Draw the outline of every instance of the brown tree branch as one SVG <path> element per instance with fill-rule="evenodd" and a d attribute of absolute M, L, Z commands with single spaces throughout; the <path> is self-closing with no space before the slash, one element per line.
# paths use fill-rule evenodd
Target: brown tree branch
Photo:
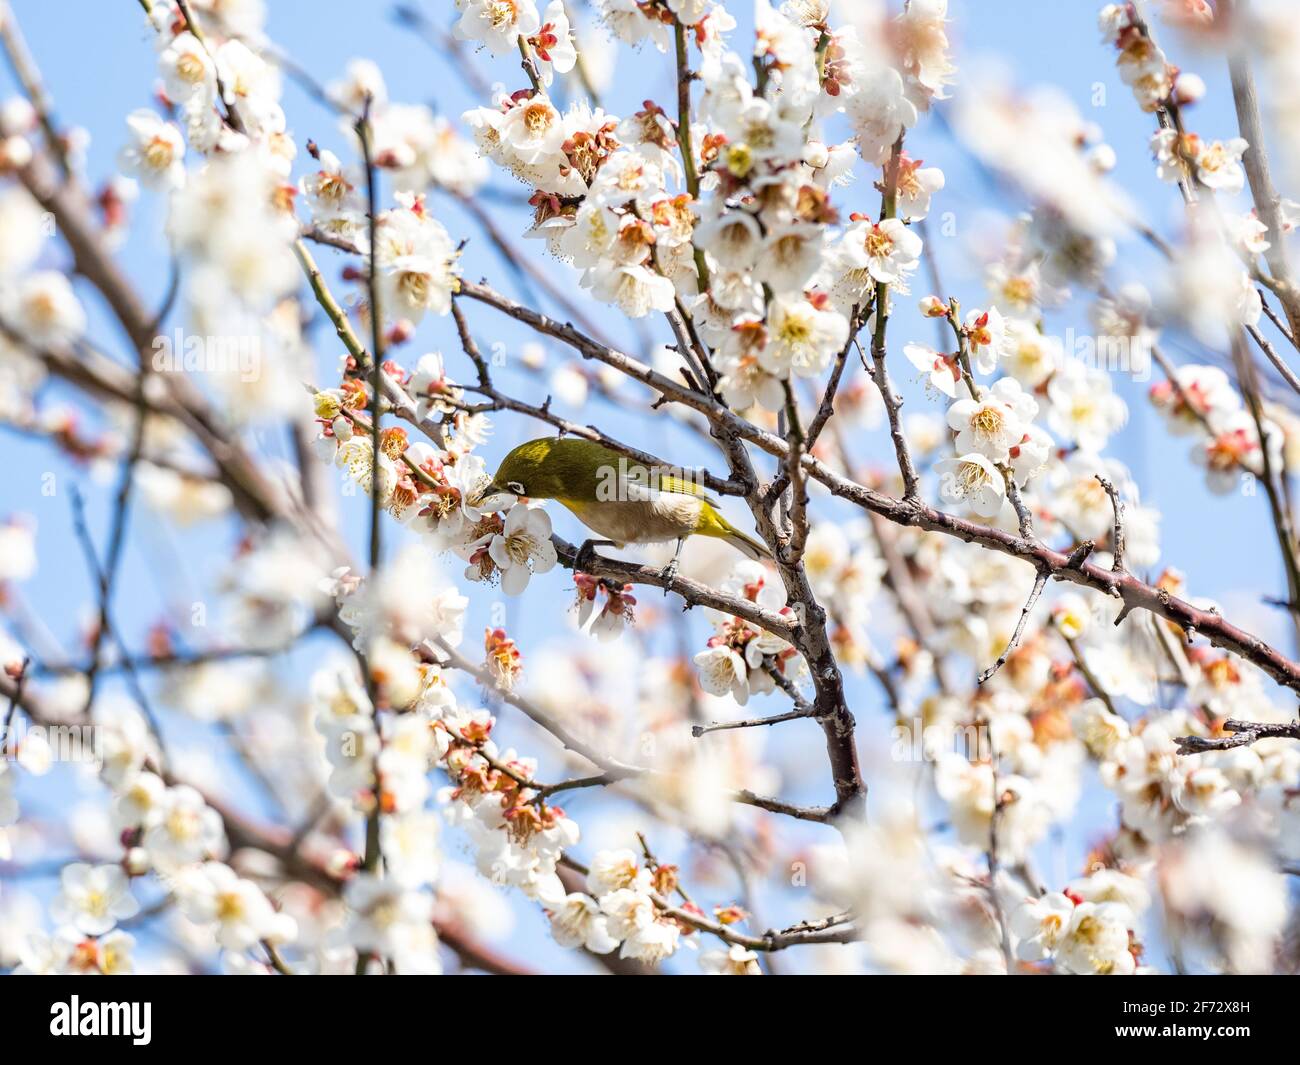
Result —
<path fill-rule="evenodd" d="M 1221 724 L 1220 729 L 1230 735 L 1213 738 L 1187 735 L 1175 738 L 1179 753 L 1184 755 L 1226 750 L 1255 743 L 1263 739 L 1274 738 L 1300 739 L 1300 723 L 1288 723 L 1284 724 L 1252 722 L 1230 719 Z"/>

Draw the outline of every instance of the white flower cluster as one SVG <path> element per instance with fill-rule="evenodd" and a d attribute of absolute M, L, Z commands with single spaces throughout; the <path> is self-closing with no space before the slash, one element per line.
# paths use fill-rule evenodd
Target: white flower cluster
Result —
<path fill-rule="evenodd" d="M 703 689 L 713 695 L 732 697 L 743 706 L 751 695 L 775 691 L 774 672 L 791 681 L 797 679 L 803 661 L 788 642 L 743 619 L 709 609 L 717 632 L 708 641 L 708 647 L 694 656 Z M 775 613 L 794 618 L 787 605 L 785 592 L 762 565 L 756 562 L 741 562 L 736 565 L 721 586 L 723 592 L 752 602 Z"/>
<path fill-rule="evenodd" d="M 488 424 L 484 416 L 460 413 L 461 389 L 446 377 L 441 356 L 435 353 L 422 356 L 412 376 L 391 365 L 384 370 L 414 400 L 418 415 L 440 414 L 451 423 L 446 447 L 439 449 L 424 441 L 410 442 L 404 429 L 392 426 L 381 431 L 379 455 L 375 456 L 366 412 L 368 400 L 364 386 L 352 378 L 339 388 L 315 392 L 314 408 L 320 433 L 316 442 L 318 455 L 340 468 L 362 491 L 379 493 L 381 508 L 421 535 L 435 552 L 454 551 L 468 562 L 465 577 L 477 581 L 498 580 L 507 595 L 520 595 L 533 575 L 548 572 L 559 560 L 551 538 L 550 516 L 537 505 L 508 501 L 504 514 L 487 508 L 498 500 L 479 498 L 489 479 L 483 460 L 471 450 L 487 436 Z"/>
<path fill-rule="evenodd" d="M 145 718 L 131 705 L 112 703 L 100 706 L 97 716 L 102 754 L 100 778 L 113 794 L 112 821 L 127 849 L 120 865 L 69 864 L 61 871 L 60 892 L 49 908 L 57 927 L 49 934 L 33 929 L 23 947 L 19 971 L 34 973 L 131 973 L 134 937 L 116 926 L 139 913 L 140 905 L 130 889 L 131 879 L 153 874 L 173 894 L 183 913 L 219 947 L 234 956 L 296 940 L 295 920 L 277 911 L 260 887 L 221 862 L 228 848 L 221 816 L 195 788 L 183 784 L 169 785 L 148 767 L 156 764 L 159 754 Z"/>
<path fill-rule="evenodd" d="M 537 763 L 497 746 L 491 735 L 495 720 L 487 711 L 462 708 L 437 666 L 419 662 L 410 647 L 423 640 L 458 642 L 463 597 L 431 587 L 413 574 L 429 553 L 417 547 L 377 577 L 359 583 L 342 573 L 334 581 L 342 618 L 355 630 L 359 647 L 366 647 L 384 711 L 377 717 L 353 669 L 321 671 L 314 680 L 317 730 L 324 736 L 331 794 L 365 812 L 378 811 L 380 844 L 388 876 L 361 873 L 348 884 L 345 899 L 351 916 L 344 935 L 349 946 L 393 959 L 401 971 L 431 971 L 438 964 L 431 921 L 433 900 L 425 890 L 437 876 L 437 834 L 427 802 L 431 798 L 430 771 L 439 767 L 452 781 L 436 795 L 446 819 L 467 833 L 479 872 L 499 886 L 512 886 L 549 907 L 566 896 L 556 868 L 565 849 L 578 843 L 578 827 L 559 807 L 543 800 L 531 784 Z M 489 631 L 489 654 L 501 657 L 503 638 Z"/>
<path fill-rule="evenodd" d="M 448 120 L 422 104 L 403 104 L 390 101 L 381 69 L 371 60 L 355 59 L 348 63 L 343 78 L 328 85 L 327 95 L 348 113 L 340 122 L 341 133 L 356 147 L 354 119 L 365 111 L 368 102 L 375 165 L 388 174 L 396 191 L 407 193 L 422 193 L 432 187 L 463 197 L 473 195 L 487 180 L 488 170 L 471 143 Z"/>
<path fill-rule="evenodd" d="M 456 0 L 462 15 L 454 28 L 457 38 L 480 43 L 496 54 L 515 54 L 522 45 L 533 62 L 543 85 L 550 86 L 556 73 L 565 74 L 574 68 L 577 56 L 569 21 L 563 0 L 552 0 L 540 15 L 533 0 Z"/>
<path fill-rule="evenodd" d="M 599 851 L 593 859 L 586 880 L 587 893 L 571 892 L 546 901 L 553 937 L 564 947 L 583 947 L 595 953 L 604 954 L 619 948 L 619 956 L 654 965 L 673 955 L 681 943 L 681 928 L 677 922 L 661 914 L 654 900 L 654 875 L 631 850 Z"/>
<path fill-rule="evenodd" d="M 41 255 L 47 237 L 45 216 L 30 195 L 20 187 L 8 187 L 0 191 L 0 227 L 6 236 L 0 255 L 0 319 L 18 336 L 38 348 L 56 348 L 79 341 L 86 328 L 86 314 L 73 288 L 61 273 L 32 269 Z M 46 368 L 23 344 L 15 343 L 8 333 L 0 333 L 0 420 L 18 426 L 30 425 L 56 432 L 69 415 L 56 409 L 36 412 L 34 398 L 40 385 L 46 380 Z"/>
<path fill-rule="evenodd" d="M 1263 476 L 1265 458 L 1257 424 L 1223 370 L 1208 365 L 1185 365 L 1177 368 L 1173 376 L 1152 386 L 1150 396 L 1152 403 L 1163 416 L 1169 431 L 1175 435 L 1194 437 L 1190 452 L 1192 460 L 1204 468 L 1207 484 L 1213 492 L 1223 494 L 1235 491 L 1243 481 Z M 1295 436 L 1273 420 L 1264 419 L 1265 443 L 1274 467 L 1281 465 L 1283 447 Z M 1286 419 L 1286 413 L 1278 410 L 1277 419 Z"/>
<path fill-rule="evenodd" d="M 1144 111 L 1173 110 L 1180 116 L 1173 129 L 1163 125 L 1151 137 L 1150 145 L 1159 179 L 1183 185 L 1189 197 L 1239 194 L 1246 183 L 1242 157 L 1249 146 L 1243 137 L 1211 141 L 1186 128 L 1185 109 L 1201 100 L 1206 90 L 1203 80 L 1191 72 L 1179 72 L 1155 43 L 1132 3 L 1106 5 L 1098 18 L 1104 40 L 1116 45 L 1118 69 Z M 1170 315 L 1182 317 L 1197 335 L 1211 345 L 1220 342 L 1224 330 L 1257 323 L 1261 312 L 1260 299 L 1242 258 L 1249 263 L 1269 247 L 1264 226 L 1254 214 L 1239 216 L 1226 213 L 1216 220 L 1193 216 L 1188 253 L 1179 256 L 1169 271 L 1166 302 Z M 1279 205 L 1284 227 L 1296 207 L 1290 200 Z M 1188 19 L 1189 27 L 1197 29 L 1197 19 Z"/>
<path fill-rule="evenodd" d="M 429 971 L 436 966 L 430 927 L 430 899 L 425 890 L 438 874 L 436 826 L 430 825 L 428 772 L 437 767 L 451 782 L 436 797 L 446 819 L 467 835 L 478 871 L 495 885 L 515 888 L 544 907 L 559 945 L 606 954 L 618 948 L 621 956 L 654 965 L 677 951 L 683 930 L 678 922 L 664 915 L 654 893 L 666 894 L 673 880 L 671 867 L 644 868 L 631 851 L 597 852 L 587 877 L 587 893 L 567 891 L 557 872 L 561 856 L 579 841 L 578 825 L 535 786 L 536 761 L 498 747 L 492 736 L 495 718 L 485 710 L 462 707 L 437 666 L 415 663 L 409 654 L 419 691 L 408 701 L 394 704 L 390 685 L 399 665 L 387 659 L 378 671 L 386 706 L 379 727 L 353 666 L 323 668 L 313 679 L 316 726 L 325 739 L 330 793 L 362 810 L 378 809 L 381 847 L 388 876 L 359 873 L 347 884 L 344 898 L 350 914 L 341 940 L 358 952 L 374 952 L 393 959 L 400 971 Z M 752 951 L 709 954 L 705 967 L 721 972 L 756 972 Z M 355 603 L 366 591 L 344 577 L 339 582 L 345 613 L 353 626 L 361 625 Z"/>
<path fill-rule="evenodd" d="M 51 905 L 51 913 L 60 924 L 50 935 L 34 929 L 28 932 L 15 973 L 40 975 L 70 973 L 116 975 L 132 973 L 135 938 L 125 931 L 115 930 L 117 922 L 138 914 L 139 905 L 130 890 L 128 877 L 119 866 L 71 863 L 61 871 L 59 893 Z"/>
<path fill-rule="evenodd" d="M 855 154 L 880 165 L 903 128 L 942 91 L 952 72 L 946 56 L 945 2 L 909 5 L 891 28 L 899 47 L 893 61 L 867 52 L 852 30 L 830 31 L 819 5 L 756 6 L 755 61 L 762 70 L 758 89 L 749 82 L 747 61 L 724 45 L 735 20 L 714 3 L 603 4 L 602 17 L 613 34 L 632 44 L 648 38 L 665 50 L 674 17 L 688 27 L 701 52 L 700 81 L 704 89 L 696 121 L 684 131 L 654 103 L 621 121 L 576 102 L 563 114 L 542 91 L 523 90 L 465 114 L 484 154 L 535 189 L 535 235 L 546 239 L 552 252 L 583 271 L 583 286 L 632 317 L 687 307 L 703 340 L 714 348 L 723 395 L 732 405 L 782 407 L 784 379 L 819 375 L 849 340 L 850 318 L 867 303 L 878 282 L 901 288 L 917 265 L 921 242 L 904 223 L 925 217 L 931 194 L 943 186 L 942 173 L 903 157 L 897 167 L 897 218 L 853 219 L 836 238 L 826 228 L 839 218 L 829 199 L 832 188 L 849 180 Z M 538 18 L 530 3 L 499 5 L 466 3 L 458 31 L 500 51 L 511 34 L 529 39 Z M 846 110 L 858 135 L 856 142 L 827 146 L 816 135 L 815 120 Z"/>
<path fill-rule="evenodd" d="M 1061 971 L 1081 975 L 1130 975 L 1137 971 L 1137 960 L 1132 948 L 1137 918 L 1150 904 L 1149 891 L 1139 879 L 1105 869 L 1071 882 L 1063 892 L 1051 892 L 1023 903 L 1011 916 L 1010 924 L 1017 941 L 1016 956 L 1029 962 L 1050 958 Z"/>
<path fill-rule="evenodd" d="M 395 561 L 396 565 L 362 583 L 339 573 L 332 583 L 340 602 L 340 617 L 353 628 L 359 648 L 364 646 L 380 705 L 372 705 L 353 662 L 322 667 L 311 679 L 316 728 L 324 740 L 328 794 L 376 821 L 377 838 L 367 842 L 384 856 L 384 876 L 367 870 L 355 872 L 344 887 L 345 925 L 330 932 L 325 941 L 363 957 L 372 953 L 388 959 L 403 973 L 435 973 L 441 970 L 433 918 L 435 900 L 430 891 L 440 872 L 439 817 L 430 804 L 434 794 L 428 775 L 440 756 L 435 723 L 456 703 L 437 666 L 421 663 L 410 648 L 420 640 L 438 638 L 459 641 L 459 617 L 465 600 L 422 581 L 420 559 L 410 554 Z"/>
<path fill-rule="evenodd" d="M 54 270 L 30 269 L 37 261 L 45 244 L 46 222 L 37 204 L 22 187 L 9 187 L 0 194 L 0 222 L 6 233 L 6 248 L 0 254 L 0 319 L 11 330 L 36 349 L 59 349 L 78 342 L 84 334 L 87 321 L 85 311 L 66 275 Z M 13 418 L 27 409 L 32 393 L 45 376 L 41 365 L 6 335 L 0 334 L 0 415 Z"/>

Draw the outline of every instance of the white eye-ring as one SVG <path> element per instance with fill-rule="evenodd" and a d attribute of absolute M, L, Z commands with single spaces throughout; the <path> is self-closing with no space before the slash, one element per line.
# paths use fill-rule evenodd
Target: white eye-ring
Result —
<path fill-rule="evenodd" d="M 520 482 L 512 481 L 507 483 L 508 490 L 517 495 L 521 496 L 525 494 L 524 486 Z"/>

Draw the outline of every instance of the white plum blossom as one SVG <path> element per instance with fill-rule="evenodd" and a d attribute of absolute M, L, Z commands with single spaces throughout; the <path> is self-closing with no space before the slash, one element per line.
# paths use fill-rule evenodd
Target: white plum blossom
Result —
<path fill-rule="evenodd" d="M 368 240 L 368 231 L 364 225 L 364 202 L 355 177 L 335 154 L 329 151 L 321 151 L 319 160 L 320 166 L 314 174 L 304 176 L 299 182 L 299 186 L 312 213 L 313 221 L 330 233 L 343 239 Z"/>
<path fill-rule="evenodd" d="M 578 210 L 572 224 L 564 230 L 559 241 L 561 251 L 570 259 L 575 267 L 585 270 L 595 267 L 603 256 L 610 250 L 619 234 L 621 224 L 620 217 L 608 206 L 588 200 Z"/>
<path fill-rule="evenodd" d="M 0 291 L 0 305 L 4 311 L 4 319 L 31 343 L 39 347 L 58 347 L 79 340 L 85 331 L 87 322 L 85 312 L 71 285 L 63 274 L 52 271 L 36 271 L 28 275 L 15 286 Z"/>
<path fill-rule="evenodd" d="M 1037 402 L 1022 390 L 1014 379 L 1003 378 L 985 392 L 980 399 L 962 399 L 953 404 L 948 410 L 948 425 L 957 432 L 955 447 L 959 453 L 979 452 L 996 463 L 1005 463 L 1010 457 L 1011 448 L 1022 441 L 1037 410 Z"/>
<path fill-rule="evenodd" d="M 1026 389 L 1034 390 L 1047 381 L 1055 371 L 1063 357 L 1060 340 L 1044 335 L 1032 322 L 1018 318 L 1007 318 L 1005 322 L 1005 333 L 1003 342 L 1000 346 L 1000 357 L 998 364 L 1003 371 L 1020 382 Z"/>
<path fill-rule="evenodd" d="M 131 893 L 128 879 L 121 867 L 110 865 L 93 866 L 83 863 L 73 863 L 64 867 L 60 875 L 60 891 L 52 906 L 52 912 L 58 920 L 71 924 L 86 935 L 98 936 L 107 933 L 120 921 L 133 916 L 139 911 L 139 904 Z"/>
<path fill-rule="evenodd" d="M 741 705 L 745 705 L 749 696 L 748 668 L 742 655 L 734 648 L 720 642 L 694 655 L 694 662 L 699 670 L 700 682 L 704 690 L 714 695 L 730 695 Z"/>
<path fill-rule="evenodd" d="M 592 279 L 592 292 L 597 298 L 616 305 L 629 318 L 642 318 L 654 311 L 666 312 L 674 308 L 675 290 L 671 280 L 641 265 L 619 265 L 607 271 L 602 271 Z"/>
<path fill-rule="evenodd" d="M 933 194 L 944 187 L 945 177 L 940 168 L 923 168 L 921 160 L 911 160 L 904 155 L 900 160 L 897 182 L 897 201 L 896 208 L 899 218 L 905 221 L 920 221 L 928 215 Z"/>
<path fill-rule="evenodd" d="M 676 923 L 666 920 L 654 919 L 637 924 L 624 939 L 620 951 L 620 957 L 629 958 L 651 965 L 655 965 L 669 957 L 677 950 L 681 936 L 681 929 Z"/>
<path fill-rule="evenodd" d="M 931 100 L 946 99 L 945 87 L 951 82 L 954 68 L 947 55 L 948 43 L 945 28 L 948 11 L 948 0 L 917 0 L 907 5 L 895 19 L 891 28 L 896 36 L 896 46 L 902 66 L 909 79 L 909 94 L 923 111 Z"/>
<path fill-rule="evenodd" d="M 990 307 L 987 311 L 973 310 L 967 314 L 964 324 L 974 368 L 982 374 L 991 374 L 996 370 L 1007 346 L 1006 321 L 996 308 Z"/>
<path fill-rule="evenodd" d="M 237 107 L 242 122 L 252 131 L 269 134 L 283 129 L 284 115 L 277 102 L 280 94 L 280 85 L 278 68 L 264 60 L 242 41 L 233 38 L 225 41 L 217 49 L 214 57 L 227 105 Z"/>
<path fill-rule="evenodd" d="M 704 220 L 695 230 L 694 243 L 708 252 L 715 263 L 724 270 L 743 271 L 753 266 L 758 257 L 763 238 L 758 220 L 747 211 L 729 211 Z M 582 224 L 582 212 L 579 211 L 579 224 Z"/>
<path fill-rule="evenodd" d="M 729 949 L 704 952 L 700 956 L 700 966 L 706 972 L 717 975 L 761 975 L 761 970 L 756 952 L 734 943 Z"/>
<path fill-rule="evenodd" d="M 517 41 L 536 33 L 541 23 L 534 0 L 456 0 L 461 15 L 453 30 L 459 39 L 481 43 L 497 54 L 505 54 L 517 51 Z"/>
<path fill-rule="evenodd" d="M 903 346 L 903 354 L 913 366 L 925 376 L 928 387 L 950 398 L 957 398 L 957 385 L 961 378 L 961 369 L 955 358 L 941 354 L 933 349 L 917 343 L 910 343 Z"/>
<path fill-rule="evenodd" d="M 179 128 L 146 109 L 132 111 L 126 118 L 131 139 L 120 153 L 120 165 L 125 173 L 140 180 L 147 187 L 165 189 L 179 187 L 185 180 L 184 157 L 184 143 Z"/>
<path fill-rule="evenodd" d="M 404 205 L 385 213 L 378 227 L 374 255 L 383 287 L 383 310 L 389 315 L 407 318 L 416 323 L 429 311 L 442 315 L 450 311 L 451 295 L 455 286 L 457 252 L 447 232 L 440 223 L 428 215 L 422 198 L 413 198 Z"/>
<path fill-rule="evenodd" d="M 1181 137 L 1172 129 L 1162 130 L 1153 135 L 1151 142 L 1152 151 L 1157 161 L 1157 173 L 1163 180 L 1173 182 L 1187 179 L 1190 164 L 1194 168 L 1196 181 L 1209 189 L 1226 193 L 1240 192 L 1244 185 L 1245 175 L 1240 159 L 1249 146 L 1243 138 L 1233 138 L 1226 142 L 1215 141 L 1205 144 L 1197 134 L 1186 134 Z"/>
<path fill-rule="evenodd" d="M 155 866 L 165 869 L 178 867 L 219 855 L 225 846 L 225 835 L 220 816 L 205 801 L 197 790 L 187 785 L 178 785 L 168 789 L 159 801 L 146 826 L 142 843 Z"/>
<path fill-rule="evenodd" d="M 965 502 L 981 517 L 992 517 L 1002 509 L 1006 493 L 1005 479 L 990 459 L 977 451 L 950 458 L 943 459 L 935 463 L 935 471 L 941 477 L 940 492 L 946 502 Z"/>
<path fill-rule="evenodd" d="M 1026 901 L 1011 916 L 1011 928 L 1017 939 L 1017 956 L 1026 961 L 1036 961 L 1051 956 L 1063 939 L 1073 918 L 1074 901 L 1061 892 L 1049 892 L 1039 898 Z"/>
<path fill-rule="evenodd" d="M 437 878 L 442 866 L 439 835 L 442 818 L 433 810 L 414 810 L 399 815 L 383 817 L 380 828 L 381 846 L 388 872 L 395 880 L 408 885 L 424 885 L 433 883 Z"/>
<path fill-rule="evenodd" d="M 369 873 L 360 873 L 349 882 L 343 895 L 349 911 L 349 922 L 345 931 L 348 944 L 361 953 L 374 953 L 393 958 L 402 971 L 421 974 L 440 972 L 436 951 L 436 938 L 432 926 L 433 898 L 428 893 L 412 889 Z"/>
<path fill-rule="evenodd" d="M 564 0 L 551 0 L 541 15 L 541 24 L 536 32 L 528 37 L 532 52 L 536 58 L 539 72 L 543 85 L 550 86 L 556 74 L 566 74 L 573 70 L 577 61 L 577 51 Z"/>
<path fill-rule="evenodd" d="M 773 228 L 756 251 L 757 260 L 754 265 L 754 277 L 780 294 L 803 290 L 820 267 L 824 234 L 820 227 L 807 223 L 800 223 Z"/>
<path fill-rule="evenodd" d="M 1047 415 L 1049 426 L 1058 435 L 1077 444 L 1081 449 L 1091 452 L 1101 452 L 1111 436 L 1126 423 L 1128 415 L 1127 407 L 1122 398 L 1113 393 L 1110 377 L 1105 371 L 1088 367 L 1079 360 L 1067 359 L 1049 381 L 1047 387 L 1048 400 Z"/>
<path fill-rule="evenodd" d="M 413 544 L 400 551 L 379 573 L 370 576 L 360 587 L 348 588 L 345 582 L 339 582 L 337 593 L 341 599 L 339 616 L 354 629 L 358 650 L 371 639 L 383 636 L 411 644 L 423 639 L 441 638 L 454 645 L 459 643 L 463 632 L 463 616 L 468 600 L 457 591 L 423 545 Z"/>
<path fill-rule="evenodd" d="M 241 878 L 228 866 L 218 862 L 209 862 L 185 872 L 178 879 L 177 893 L 182 907 L 190 919 L 202 924 L 212 924 L 217 941 L 223 949 L 239 952 L 246 951 L 261 942 L 282 943 L 293 939 L 296 931 L 292 918 L 276 913 L 269 900 L 256 884 Z"/>
<path fill-rule="evenodd" d="M 866 220 L 855 222 L 845 233 L 844 246 L 852 252 L 851 262 L 856 266 L 866 270 L 875 281 L 892 285 L 897 292 L 906 293 L 906 278 L 917 268 L 922 247 L 921 238 L 896 219 L 885 219 L 877 223 Z"/>
<path fill-rule="evenodd" d="M 671 33 L 665 24 L 652 14 L 648 14 L 636 0 L 598 0 L 596 7 L 604 24 L 615 37 L 631 45 L 636 45 L 648 38 L 661 52 L 666 51 L 671 41 Z"/>
<path fill-rule="evenodd" d="M 493 535 L 488 543 L 488 553 L 500 573 L 502 589 L 509 595 L 519 595 L 525 590 L 532 575 L 549 572 L 557 563 L 557 552 L 551 540 L 551 520 L 543 508 L 527 505 L 514 505 L 507 513 L 502 531 Z"/>
<path fill-rule="evenodd" d="M 607 918 L 601 911 L 599 904 L 588 895 L 579 892 L 568 894 L 551 912 L 550 918 L 553 937 L 562 946 L 572 948 L 580 947 L 596 954 L 608 954 L 618 946 L 618 941 L 608 931 Z"/>
<path fill-rule="evenodd" d="M 159 54 L 158 64 L 168 98 L 188 110 L 196 110 L 210 106 L 216 95 L 216 68 L 208 51 L 194 35 L 186 31 L 176 35 Z"/>
<path fill-rule="evenodd" d="M 849 119 L 857 136 L 859 147 L 863 157 L 869 163 L 883 164 L 888 158 L 892 146 L 904 130 L 914 125 L 918 118 L 917 105 L 908 98 L 902 76 L 895 68 L 882 64 L 866 72 L 856 91 L 848 99 L 846 106 Z"/>
<path fill-rule="evenodd" d="M 597 899 L 621 889 L 634 889 L 642 894 L 649 889 L 649 874 L 632 850 L 624 850 L 598 852 L 590 864 L 587 880 L 588 889 Z"/>
<path fill-rule="evenodd" d="M 1135 972 L 1136 962 L 1129 948 L 1129 926 L 1133 919 L 1128 907 L 1118 903 L 1099 903 L 1083 902 L 1074 907 L 1068 924 L 1056 947 L 1056 960 L 1066 971 L 1080 975 L 1127 975 Z"/>
<path fill-rule="evenodd" d="M 774 376 L 785 377 L 792 373 L 802 377 L 816 376 L 826 368 L 837 353 L 848 341 L 849 327 L 847 319 L 837 311 L 805 299 L 778 298 L 774 300 L 769 315 L 769 336 L 758 356 L 759 365 Z"/>
<path fill-rule="evenodd" d="M 127 785 L 119 790 L 114 809 L 114 823 L 122 829 L 132 828 L 156 821 L 167 787 L 163 780 L 154 773 L 140 772 Z"/>

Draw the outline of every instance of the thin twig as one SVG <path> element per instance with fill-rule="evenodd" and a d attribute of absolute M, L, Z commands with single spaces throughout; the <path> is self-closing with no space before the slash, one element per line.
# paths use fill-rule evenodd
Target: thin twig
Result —
<path fill-rule="evenodd" d="M 1271 344 L 1255 325 L 1245 325 L 1246 330 L 1259 348 L 1266 356 L 1282 378 L 1296 393 L 1300 395 L 1300 379 L 1275 350 Z"/>
<path fill-rule="evenodd" d="M 6 0 L 0 0 L 0 41 L 15 77 L 31 105 L 43 132 L 49 150 L 54 156 L 65 179 L 73 181 L 74 173 L 65 141 L 58 131 L 53 115 L 53 104 L 34 59 L 21 32 L 11 6 Z"/>
<path fill-rule="evenodd" d="M 122 465 L 114 506 L 108 545 L 102 568 L 96 567 L 99 606 L 98 619 L 89 650 L 90 664 L 86 674 L 86 693 L 81 716 L 89 717 L 93 713 L 102 644 L 110 624 L 111 605 L 128 526 L 135 473 L 143 451 L 147 422 L 145 381 L 148 365 L 143 359 L 137 374 L 133 432 L 130 449 Z M 84 516 L 78 504 L 79 525 L 84 523 Z M 74 493 L 74 506 L 81 497 Z M 88 527 L 84 535 L 90 543 Z"/>
<path fill-rule="evenodd" d="M 879 281 L 875 288 L 875 326 L 871 342 L 872 375 L 884 403 L 897 460 L 904 487 L 904 500 L 917 498 L 919 480 L 908 446 L 900 417 L 902 400 L 893 389 L 886 366 L 886 333 L 890 312 L 889 284 Z M 880 222 L 895 217 L 898 179 L 901 160 L 903 137 L 901 132 L 892 149 L 885 168 Z"/>
<path fill-rule="evenodd" d="M 117 645 L 121 654 L 127 682 L 133 697 L 140 708 L 157 744 L 160 758 L 165 766 L 166 754 L 161 726 L 145 693 L 139 676 L 132 664 L 132 659 L 120 634 L 116 628 L 109 611 L 103 608 L 105 587 L 109 584 L 105 570 L 100 564 L 86 518 L 84 501 L 78 488 L 74 485 L 71 491 L 74 520 L 74 530 L 92 575 L 101 590 L 101 603 L 100 622 L 105 638 L 111 637 Z M 93 704 L 93 698 L 84 706 L 81 717 L 87 717 Z"/>
<path fill-rule="evenodd" d="M 1011 637 L 1006 647 L 994 663 L 978 676 L 978 684 L 984 684 L 1004 665 L 1020 642 L 1030 614 L 1041 595 L 1049 576 L 1046 570 L 1040 569 L 1036 575 L 1033 586 L 1020 615 Z"/>
<path fill-rule="evenodd" d="M 380 478 L 382 397 L 384 372 L 383 365 L 383 319 L 379 293 L 377 254 L 379 217 L 376 167 L 374 162 L 370 116 L 372 100 L 367 96 L 362 114 L 355 127 L 361 145 L 365 169 L 370 253 L 368 263 L 367 280 L 373 356 L 370 365 L 370 412 L 371 468 L 369 548 L 369 574 L 372 581 L 377 580 L 382 560 L 382 507 Z M 365 847 L 361 868 L 372 875 L 378 871 L 382 858 L 380 840 L 381 805 L 379 791 L 378 769 L 376 765 L 373 805 L 366 818 Z M 364 664 L 367 692 L 373 713 L 377 718 L 379 707 L 378 685 L 369 662 L 370 647 Z M 371 954 L 359 950 L 356 965 L 357 976 L 365 974 Z"/>
<path fill-rule="evenodd" d="M 1074 659 L 1077 668 L 1086 681 L 1096 697 L 1100 699 L 1109 713 L 1116 717 L 1121 717 L 1110 694 L 1088 667 L 1076 640 L 1068 637 L 1063 637 Z"/>
<path fill-rule="evenodd" d="M 693 737 L 698 738 L 713 732 L 736 729 L 769 726 L 788 721 L 803 719 L 811 716 L 809 707 L 805 707 L 765 717 L 752 718 L 733 721 L 717 721 L 702 725 L 692 725 L 691 732 Z"/>
<path fill-rule="evenodd" d="M 1239 330 L 1232 337 L 1232 355 L 1236 364 L 1238 380 L 1256 429 L 1260 458 L 1260 476 L 1270 508 L 1272 523 L 1287 577 L 1288 607 L 1299 641 L 1300 637 L 1300 561 L 1297 557 L 1297 547 L 1291 514 L 1278 487 L 1268 431 L 1271 424 L 1266 419 L 1260 397 L 1255 365 Z"/>

